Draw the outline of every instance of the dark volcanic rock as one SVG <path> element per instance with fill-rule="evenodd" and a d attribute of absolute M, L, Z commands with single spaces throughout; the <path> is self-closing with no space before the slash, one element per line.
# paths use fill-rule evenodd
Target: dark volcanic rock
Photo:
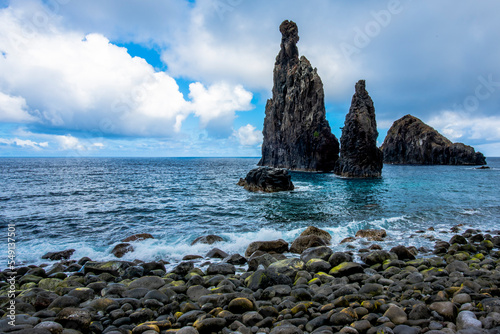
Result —
<path fill-rule="evenodd" d="M 282 34 L 281 49 L 276 59 L 273 75 L 273 97 L 267 101 L 263 133 L 262 158 L 259 163 L 260 166 L 278 167 L 304 171 L 332 171 L 338 158 L 339 146 L 337 138 L 331 133 L 331 129 L 325 115 L 324 96 L 323 84 L 316 70 L 303 55 L 299 60 L 299 53 L 296 44 L 299 39 L 297 26 L 294 22 L 286 20 L 279 26 Z"/>
<path fill-rule="evenodd" d="M 49 252 L 42 256 L 42 259 L 48 259 L 56 261 L 69 259 L 71 256 L 75 251 L 75 249 L 70 249 L 66 250 L 57 252 Z"/>
<path fill-rule="evenodd" d="M 349 112 L 346 116 L 345 124 L 342 130 L 341 142 L 340 157 L 334 170 L 336 174 L 347 177 L 380 177 L 383 165 L 383 156 L 382 151 L 378 148 L 376 143 L 378 135 L 373 102 L 365 88 L 365 80 L 359 80 L 355 86 L 355 93 L 352 99 L 351 106 Z"/>
<path fill-rule="evenodd" d="M 266 167 L 258 167 L 250 171 L 244 179 L 240 179 L 238 185 L 242 186 L 249 191 L 256 191 L 273 192 L 293 190 L 294 186 L 291 181 L 291 177 L 285 169 Z"/>
<path fill-rule="evenodd" d="M 208 244 L 210 245 L 217 242 L 221 242 L 225 240 L 221 237 L 216 235 L 210 234 L 211 235 L 202 236 L 195 239 L 191 244 L 192 245 L 194 245 L 198 243 L 204 244 Z"/>
<path fill-rule="evenodd" d="M 416 117 L 407 115 L 394 122 L 389 130 L 382 146 L 382 150 L 384 155 L 384 162 L 394 164 L 425 164 L 430 165 L 434 164 L 449 165 L 483 165 L 487 163 L 482 153 L 476 151 L 470 146 L 465 145 L 461 143 L 453 143 Z"/>

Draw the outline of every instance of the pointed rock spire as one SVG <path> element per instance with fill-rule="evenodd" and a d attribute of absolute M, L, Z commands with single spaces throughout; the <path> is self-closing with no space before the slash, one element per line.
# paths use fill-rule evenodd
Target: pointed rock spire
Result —
<path fill-rule="evenodd" d="M 340 158 L 335 168 L 334 172 L 339 175 L 347 177 L 380 177 L 383 165 L 383 156 L 382 152 L 377 146 L 377 140 L 378 134 L 375 116 L 375 109 L 371 98 L 366 90 L 364 80 L 359 80 L 355 86 L 355 93 L 353 96 L 349 112 L 346 116 L 345 124 L 342 130 L 340 154 Z"/>
<path fill-rule="evenodd" d="M 264 140 L 262 147 L 262 157 L 258 165 L 305 171 L 331 171 L 334 167 L 335 163 L 338 158 L 339 146 L 337 138 L 331 133 L 331 129 L 326 118 L 323 84 L 316 70 L 303 55 L 300 59 L 296 44 L 299 40 L 297 25 L 292 21 L 285 20 L 279 27 L 282 34 L 281 49 L 276 59 L 273 75 L 273 97 L 267 101 L 263 132 Z"/>

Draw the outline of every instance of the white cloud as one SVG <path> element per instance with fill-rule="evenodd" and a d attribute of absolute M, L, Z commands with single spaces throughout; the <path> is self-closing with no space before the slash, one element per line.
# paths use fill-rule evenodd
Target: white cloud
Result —
<path fill-rule="evenodd" d="M 238 130 L 234 132 L 235 137 L 237 138 L 241 146 L 253 146 L 262 143 L 263 138 L 262 131 L 255 129 L 257 128 L 253 126 L 250 124 L 245 125 L 247 126 L 243 126 L 238 129 Z"/>
<path fill-rule="evenodd" d="M 31 140 L 15 138 L 13 139 L 0 138 L 0 144 L 4 144 L 7 145 L 20 147 L 25 148 L 31 148 L 36 150 L 40 150 L 41 148 L 45 148 L 49 146 L 48 142 L 35 142 Z"/>
<path fill-rule="evenodd" d="M 428 124 L 435 128 L 444 135 L 453 141 L 459 140 L 475 140 L 496 141 L 500 141 L 500 116 L 492 116 L 472 115 L 464 112 L 448 111 L 443 111 L 431 118 L 428 122 Z"/>
<path fill-rule="evenodd" d="M 0 122 L 14 122 L 18 123 L 23 122 L 31 122 L 36 121 L 36 118 L 31 115 L 27 112 L 27 107 L 25 99 L 19 96 L 11 96 L 4 93 L 0 91 Z"/>
<path fill-rule="evenodd" d="M 28 35 L 24 32 L 26 24 L 34 14 L 46 8 L 36 2 L 28 2 L 26 6 L 9 7 L 0 10 L 0 49 L 4 56 L 0 57 L 0 88 L 7 87 L 13 96 L 0 95 L 0 111 L 9 106 L 10 110 L 0 120 L 37 121 L 48 127 L 128 136 L 147 136 L 170 137 L 180 132 L 183 121 L 193 112 L 200 117 L 203 128 L 215 125 L 223 132 L 231 132 L 235 110 L 247 110 L 251 108 L 250 101 L 253 95 L 240 85 L 233 86 L 221 83 L 206 88 L 200 83 L 193 84 L 191 94 L 194 103 L 185 100 L 175 79 L 164 72 L 157 72 L 144 59 L 130 56 L 125 48 L 117 47 L 101 34 L 93 33 L 85 35 L 75 31 L 62 31 L 57 17 L 46 22 L 45 26 Z M 70 140 L 61 145 L 78 149 L 78 145 Z M 33 116 L 27 114 L 27 109 L 40 111 Z"/>
<path fill-rule="evenodd" d="M 223 129 L 230 132 L 231 126 L 235 117 L 235 111 L 245 111 L 253 108 L 251 102 L 252 98 L 252 94 L 244 89 L 241 85 L 231 86 L 225 83 L 217 83 L 207 88 L 201 83 L 194 83 L 189 85 L 190 91 L 189 97 L 192 99 L 191 107 L 194 111 L 195 115 L 200 118 L 200 126 L 210 131 L 219 131 Z"/>

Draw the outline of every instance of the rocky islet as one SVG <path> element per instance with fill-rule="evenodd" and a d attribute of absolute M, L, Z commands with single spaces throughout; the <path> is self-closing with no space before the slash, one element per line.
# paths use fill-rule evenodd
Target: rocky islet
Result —
<path fill-rule="evenodd" d="M 382 146 L 383 154 L 385 163 L 396 164 L 453 165 L 483 165 L 487 163 L 482 153 L 476 151 L 470 146 L 465 145 L 461 143 L 453 143 L 433 128 L 426 124 L 416 117 L 410 115 L 406 115 L 393 123 L 389 130 Z"/>

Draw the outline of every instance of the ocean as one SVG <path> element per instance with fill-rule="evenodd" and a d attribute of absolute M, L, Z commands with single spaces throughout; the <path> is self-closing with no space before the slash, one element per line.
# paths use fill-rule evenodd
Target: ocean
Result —
<path fill-rule="evenodd" d="M 258 164 L 258 158 L 0 158 L 0 224 L 4 242 L 0 245 L 0 269 L 7 268 L 7 224 L 16 224 L 16 262 L 27 264 L 47 263 L 40 257 L 48 252 L 75 248 L 72 260 L 86 256 L 98 261 L 117 259 L 109 252 L 124 238 L 137 233 L 150 233 L 156 238 L 134 243 L 135 251 L 124 256 L 123 260 L 165 260 L 175 264 L 188 254 L 204 255 L 215 246 L 227 252 L 243 254 L 250 241 L 281 239 L 291 242 L 308 226 L 312 225 L 328 231 L 332 236 L 332 248 L 336 251 L 346 250 L 349 245 L 359 248 L 368 246 L 365 240 L 341 244 L 341 240 L 365 228 L 384 228 L 389 235 L 380 245 L 386 248 L 399 244 L 433 249 L 433 238 L 447 240 L 451 238 L 450 228 L 458 224 L 484 231 L 500 229 L 500 158 L 487 158 L 490 169 L 480 170 L 470 166 L 407 166 L 385 165 L 381 179 L 343 179 L 332 174 L 292 172 L 292 180 L 296 187 L 295 191 L 276 193 L 251 193 L 236 185 L 237 181 Z M 194 238 L 213 233 L 224 238 L 224 242 L 213 245 L 190 245 Z"/>

